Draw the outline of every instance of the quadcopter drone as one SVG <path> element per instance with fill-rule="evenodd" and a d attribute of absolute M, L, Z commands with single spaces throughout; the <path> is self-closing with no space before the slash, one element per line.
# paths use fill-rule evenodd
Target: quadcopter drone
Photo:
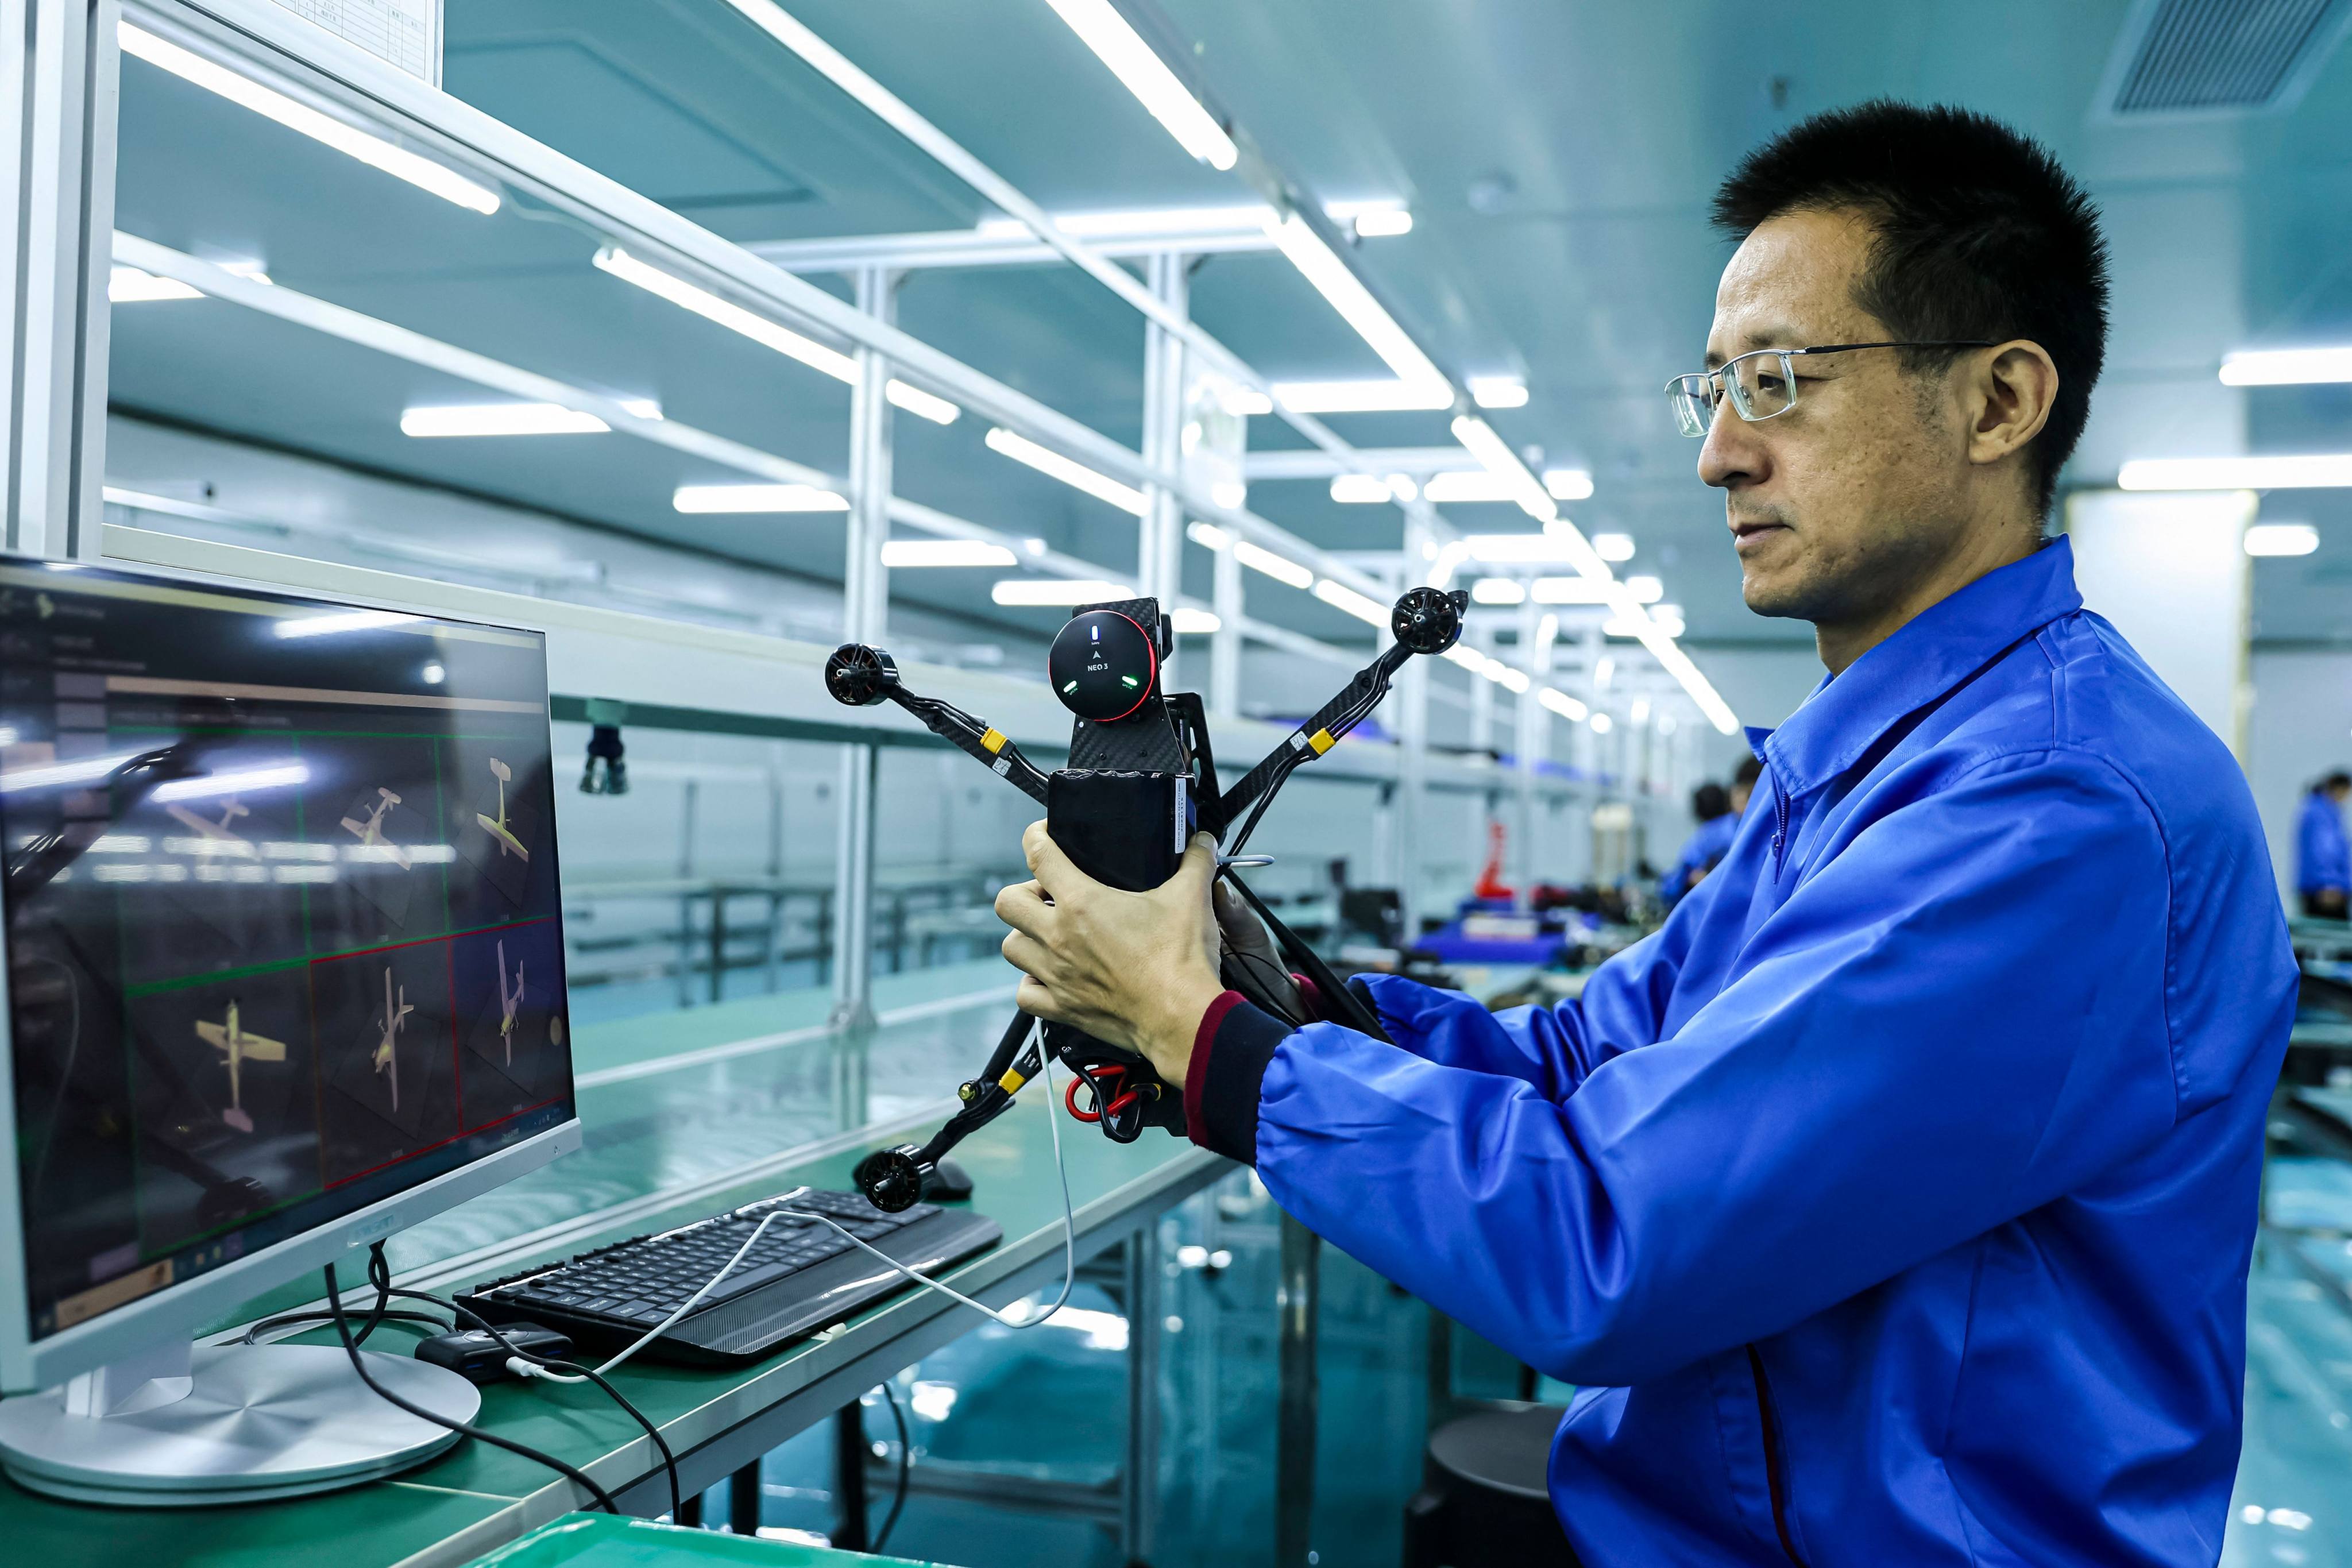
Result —
<path fill-rule="evenodd" d="M 1173 875 L 1195 831 L 1220 838 L 1227 863 L 1238 857 L 1282 785 L 1297 767 L 1325 753 L 1376 708 L 1408 658 L 1443 654 L 1459 639 L 1468 595 L 1417 586 L 1395 601 L 1389 626 L 1396 641 L 1230 789 L 1220 789 L 1202 698 L 1161 690 L 1162 663 L 1173 642 L 1171 624 L 1154 597 L 1080 606 L 1053 640 L 1046 664 L 1055 695 L 1075 715 L 1067 767 L 1043 772 L 999 731 L 944 702 L 906 690 L 892 658 L 880 648 L 845 643 L 827 659 L 824 679 L 834 699 L 851 707 L 891 701 L 1045 807 L 1049 835 L 1077 868 L 1107 884 L 1137 892 L 1158 887 Z M 1071 1113 L 1118 1142 L 1131 1142 L 1154 1125 L 1180 1137 L 1186 1130 L 1181 1087 L 1167 1084 L 1143 1058 L 1066 1026 L 1015 1013 L 982 1072 L 958 1089 L 961 1107 L 928 1142 L 878 1152 L 859 1164 L 855 1180 L 868 1199 L 887 1212 L 911 1207 L 937 1178 L 938 1163 L 963 1139 L 1003 1112 L 1050 1057 L 1074 1074 L 1066 1099 Z M 1328 1016 L 1378 1037 L 1385 1037 L 1370 1012 L 1225 864 L 1219 872 L 1265 924 L 1286 958 L 1318 988 Z M 1223 983 L 1278 1016 L 1288 1011 L 1275 996 L 1289 979 L 1261 961 L 1227 951 L 1222 963 Z"/>

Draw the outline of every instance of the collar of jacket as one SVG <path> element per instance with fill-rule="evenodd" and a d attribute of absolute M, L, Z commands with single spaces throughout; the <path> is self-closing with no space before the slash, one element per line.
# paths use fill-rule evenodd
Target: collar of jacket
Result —
<path fill-rule="evenodd" d="M 2070 540 L 2061 536 L 2026 558 L 1995 570 L 1927 609 L 1836 677 L 1826 677 L 1793 715 L 1775 730 L 1748 727 L 1748 739 L 1790 797 L 1805 795 L 1847 770 L 1896 722 L 1947 693 L 2006 649 L 2054 620 L 2084 607 L 2075 584 Z"/>

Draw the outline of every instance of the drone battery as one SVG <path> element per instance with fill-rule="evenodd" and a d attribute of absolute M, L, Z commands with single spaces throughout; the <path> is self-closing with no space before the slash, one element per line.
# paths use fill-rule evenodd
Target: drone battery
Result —
<path fill-rule="evenodd" d="M 1186 776 L 1174 773 L 1065 769 L 1053 773 L 1048 780 L 1047 826 L 1054 841 L 1081 870 L 1107 884 L 1132 892 L 1155 889 L 1172 876 L 1189 841 L 1192 826 Z"/>

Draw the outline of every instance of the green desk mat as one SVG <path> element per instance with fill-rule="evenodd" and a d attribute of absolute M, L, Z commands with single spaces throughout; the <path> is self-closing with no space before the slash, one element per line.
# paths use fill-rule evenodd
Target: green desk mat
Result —
<path fill-rule="evenodd" d="M 906 1564 L 908 1560 L 882 1557 L 613 1518 L 600 1514 L 570 1514 L 549 1523 L 479 1559 L 471 1568 L 659 1568 L 669 1563 L 718 1563 L 779 1568 L 847 1568 L 853 1564 Z"/>

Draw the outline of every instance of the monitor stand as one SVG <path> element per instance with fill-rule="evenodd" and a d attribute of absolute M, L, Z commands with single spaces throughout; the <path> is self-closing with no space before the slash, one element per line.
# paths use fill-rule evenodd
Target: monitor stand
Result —
<path fill-rule="evenodd" d="M 0 1468 L 23 1488 L 71 1500 L 122 1507 L 188 1507 L 265 1500 L 332 1489 L 394 1474 L 425 1460 L 454 1443 L 457 1435 L 394 1407 L 360 1381 L 341 1346 L 193 1346 L 184 1339 L 76 1377 L 61 1387 L 0 1401 Z M 470 1423 L 479 1409 L 479 1390 L 455 1373 L 410 1358 L 363 1352 L 371 1376 L 408 1401 L 453 1420 Z"/>

